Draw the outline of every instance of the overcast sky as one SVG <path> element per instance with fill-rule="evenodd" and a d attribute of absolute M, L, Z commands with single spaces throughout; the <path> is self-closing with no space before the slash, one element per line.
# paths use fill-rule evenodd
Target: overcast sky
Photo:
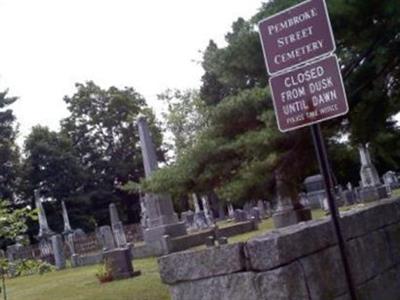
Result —
<path fill-rule="evenodd" d="M 37 124 L 46 125 L 53 129 L 58 129 L 59 120 L 68 115 L 62 97 L 74 94 L 74 83 L 92 80 L 104 88 L 114 85 L 119 87 L 132 86 L 147 99 L 149 104 L 157 110 L 156 95 L 168 88 L 199 88 L 202 67 L 197 62 L 201 57 L 198 51 L 206 47 L 210 39 L 217 41 L 219 45 L 223 44 L 224 36 L 230 29 L 232 22 L 241 16 L 247 18 L 255 14 L 262 1 L 258 0 L 171 0 L 167 1 L 99 0 L 0 0 L 0 29 L 1 33 L 0 60 L 0 89 L 10 88 L 10 94 L 21 98 L 13 107 L 21 127 L 22 136 L 28 134 L 31 127 Z"/>

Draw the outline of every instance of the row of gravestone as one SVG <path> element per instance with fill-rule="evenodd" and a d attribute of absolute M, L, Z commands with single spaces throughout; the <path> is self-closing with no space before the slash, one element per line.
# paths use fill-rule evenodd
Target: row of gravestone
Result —
<path fill-rule="evenodd" d="M 8 260 L 10 264 L 10 276 L 14 276 L 13 267 L 18 260 L 25 259 L 40 259 L 45 260 L 55 265 L 57 270 L 66 268 L 66 252 L 64 247 L 65 243 L 68 247 L 72 266 L 79 266 L 80 255 L 76 253 L 74 244 L 77 233 L 72 231 L 64 235 L 58 234 L 50 234 L 44 235 L 43 232 L 49 233 L 50 231 L 46 221 L 42 222 L 45 216 L 42 206 L 38 205 L 42 210 L 41 216 L 38 221 L 43 223 L 40 225 L 42 236 L 37 248 L 34 246 L 24 246 L 21 242 L 7 247 L 7 251 L 4 255 Z M 101 245 L 104 260 L 113 274 L 113 278 L 123 278 L 132 276 L 136 274 L 133 270 L 131 262 L 131 248 L 133 245 L 127 242 L 124 230 L 122 223 L 119 219 L 115 204 L 110 204 L 109 208 L 110 212 L 111 226 L 102 226 L 98 229 L 96 234 L 98 243 Z"/>
<path fill-rule="evenodd" d="M 259 200 L 255 206 L 252 202 L 246 203 L 243 207 L 243 209 L 234 209 L 231 203 L 227 205 L 228 217 L 231 220 L 235 222 L 243 222 L 254 219 L 259 223 L 262 219 L 270 217 L 272 214 L 270 203 Z M 196 202 L 197 197 L 193 197 L 195 205 L 195 211 L 190 210 L 186 211 L 181 214 L 181 220 L 185 223 L 188 230 L 193 231 L 209 228 L 214 225 L 217 220 L 214 216 L 212 210 L 208 207 L 206 198 L 202 198 L 203 206 L 203 210 L 200 210 L 199 206 Z M 219 217 L 218 220 L 223 220 L 226 215 L 219 212 L 218 213 L 224 217 Z"/>
<path fill-rule="evenodd" d="M 368 144 L 359 146 L 360 160 L 361 164 L 360 175 L 361 179 L 359 187 L 353 188 L 349 182 L 347 189 L 343 189 L 340 185 L 336 186 L 334 192 L 338 206 L 369 202 L 390 197 L 391 189 L 400 188 L 400 183 L 398 177 L 395 172 L 391 171 L 385 173 L 382 177 L 383 185 L 370 156 Z M 323 178 L 320 174 L 305 178 L 304 185 L 307 192 L 299 194 L 300 203 L 306 208 L 312 209 L 321 208 L 325 210 L 329 209 L 326 197 Z M 202 197 L 202 202 L 204 210 L 200 210 L 196 196 L 193 196 L 194 201 L 195 211 L 187 211 L 183 213 L 181 218 L 185 223 L 189 231 L 194 231 L 203 229 L 212 226 L 214 219 L 211 211 Z M 256 206 L 249 202 L 244 205 L 243 209 L 238 209 L 234 210 L 232 204 L 227 207 L 229 218 L 237 222 L 242 222 L 253 218 L 259 220 L 272 214 L 269 204 L 259 201 Z M 266 205 L 268 213 L 264 213 Z"/>
<path fill-rule="evenodd" d="M 400 187 L 400 182 L 397 174 L 393 171 L 389 171 L 384 174 L 381 179 L 375 167 L 372 162 L 368 144 L 366 145 L 360 145 L 359 150 L 361 166 L 360 171 L 360 179 L 359 186 L 354 188 L 351 183 L 347 183 L 346 189 L 339 185 L 335 187 L 334 193 L 336 197 L 336 201 L 339 206 L 344 205 L 351 205 L 357 203 L 369 202 L 389 197 L 392 190 Z M 299 195 L 303 204 L 312 208 L 321 208 L 328 211 L 328 205 L 325 193 L 324 184 L 322 175 L 315 175 L 305 178 L 304 185 L 307 192 Z"/>

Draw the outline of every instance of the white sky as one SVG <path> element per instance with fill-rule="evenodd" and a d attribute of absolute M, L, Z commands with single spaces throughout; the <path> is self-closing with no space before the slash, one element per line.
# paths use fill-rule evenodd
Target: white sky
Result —
<path fill-rule="evenodd" d="M 201 66 L 194 62 L 200 60 L 199 50 L 204 50 L 211 38 L 217 41 L 219 45 L 223 44 L 224 35 L 228 32 L 233 21 L 239 17 L 250 18 L 261 6 L 261 0 L 149 0 L 145 1 L 123 0 L 0 0 L 0 90 L 10 88 L 10 95 L 21 97 L 13 107 L 19 123 L 22 137 L 29 133 L 31 127 L 37 124 L 46 125 L 53 129 L 58 129 L 59 120 L 67 115 L 66 108 L 62 99 L 64 95 L 71 95 L 75 92 L 74 83 L 92 80 L 103 88 L 113 85 L 120 87 L 132 86 L 147 99 L 148 103 L 156 109 L 160 104 L 156 99 L 156 95 L 168 88 L 199 88 L 200 78 L 203 72 Z"/>

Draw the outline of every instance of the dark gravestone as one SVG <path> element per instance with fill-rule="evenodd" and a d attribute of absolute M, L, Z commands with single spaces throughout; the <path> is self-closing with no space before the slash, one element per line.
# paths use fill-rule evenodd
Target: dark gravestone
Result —
<path fill-rule="evenodd" d="M 206 245 L 209 249 L 209 247 L 214 247 L 215 245 L 215 237 L 213 236 L 208 236 L 206 239 Z"/>
<path fill-rule="evenodd" d="M 117 280 L 119 279 L 123 279 L 132 277 L 136 275 L 140 275 L 140 271 L 134 272 L 134 270 L 131 261 L 131 254 L 129 248 L 120 248 L 104 252 L 104 259 L 106 270 L 108 270 L 113 279 Z"/>
<path fill-rule="evenodd" d="M 205 214 L 204 211 L 194 212 L 194 227 L 197 229 L 204 229 L 209 227 L 208 222 L 207 224 L 207 219 Z"/>
<path fill-rule="evenodd" d="M 351 205 L 355 203 L 356 201 L 356 196 L 353 190 L 344 190 L 341 195 L 344 202 L 344 205 Z"/>
<path fill-rule="evenodd" d="M 248 220 L 248 216 L 246 212 L 245 211 L 240 209 L 236 209 L 234 212 L 234 218 L 235 222 L 244 222 Z"/>
<path fill-rule="evenodd" d="M 303 183 L 305 187 L 307 192 L 306 197 L 307 198 L 309 207 L 313 209 L 320 208 L 324 208 L 324 202 L 326 198 L 326 194 L 324 185 L 324 181 L 322 175 L 318 174 L 316 175 L 310 176 L 305 179 Z"/>
<path fill-rule="evenodd" d="M 257 223 L 261 222 L 261 216 L 260 209 L 257 207 L 252 207 L 250 210 L 250 215 Z"/>
<path fill-rule="evenodd" d="M 183 221 L 185 223 L 186 227 L 190 229 L 194 227 L 194 215 L 193 211 L 189 210 L 187 211 L 182 212 L 181 217 L 181 221 Z"/>
<path fill-rule="evenodd" d="M 220 237 L 218 240 L 218 244 L 221 245 L 229 244 L 228 243 L 228 241 L 227 237 Z"/>
<path fill-rule="evenodd" d="M 400 183 L 397 177 L 395 172 L 391 171 L 387 171 L 382 177 L 383 180 L 386 186 L 388 186 L 392 191 L 392 189 L 396 189 L 400 187 Z"/>

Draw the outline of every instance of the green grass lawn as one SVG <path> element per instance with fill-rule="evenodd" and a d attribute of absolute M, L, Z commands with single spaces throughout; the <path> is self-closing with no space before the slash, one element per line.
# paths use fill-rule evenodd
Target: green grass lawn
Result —
<path fill-rule="evenodd" d="M 162 284 L 159 276 L 156 258 L 142 259 L 134 260 L 134 269 L 142 271 L 142 275 L 131 279 L 116 281 L 104 284 L 100 284 L 95 276 L 98 266 L 83 267 L 48 273 L 43 275 L 36 275 L 23 277 L 7 280 L 8 296 L 8 300 L 112 300 L 116 299 L 121 300 L 165 300 L 170 299 L 168 290 L 166 285 Z M 247 240 L 257 235 L 265 233 L 274 228 L 272 218 L 270 218 L 260 223 L 257 231 L 246 233 L 229 238 L 229 243 L 242 242 Z M 325 212 L 320 209 L 312 211 L 313 219 L 320 219 L 326 217 Z M 393 196 L 400 196 L 400 190 L 393 191 Z M 205 248 L 205 246 L 200 246 L 192 249 L 200 249 Z M 225 222 L 222 226 L 230 225 Z"/>
<path fill-rule="evenodd" d="M 156 258 L 142 259 L 134 260 L 134 269 L 142 271 L 142 275 L 131 279 L 116 281 L 104 284 L 100 284 L 95 276 L 99 266 L 93 266 L 77 268 L 37 275 L 16 278 L 7 280 L 8 300 L 112 300 L 165 300 L 170 299 L 168 290 L 166 285 L 162 284 L 159 276 Z M 259 230 L 239 235 L 228 239 L 230 243 L 245 241 L 256 235 L 264 233 L 269 230 L 273 229 L 272 218 L 263 221 L 259 226 Z M 193 249 L 200 249 L 205 248 L 205 246 L 200 246 Z"/>
<path fill-rule="evenodd" d="M 134 261 L 134 269 L 142 271 L 142 275 L 129 279 L 100 284 L 95 276 L 98 266 L 83 267 L 48 273 L 41 275 L 36 275 L 23 277 L 7 280 L 8 300 L 115 300 L 165 300 L 170 299 L 168 290 L 166 286 L 162 284 L 159 276 L 157 263 L 155 258 L 141 259 Z"/>
<path fill-rule="evenodd" d="M 392 193 L 392 197 L 400 197 L 400 189 L 395 189 L 397 190 L 393 190 Z"/>

